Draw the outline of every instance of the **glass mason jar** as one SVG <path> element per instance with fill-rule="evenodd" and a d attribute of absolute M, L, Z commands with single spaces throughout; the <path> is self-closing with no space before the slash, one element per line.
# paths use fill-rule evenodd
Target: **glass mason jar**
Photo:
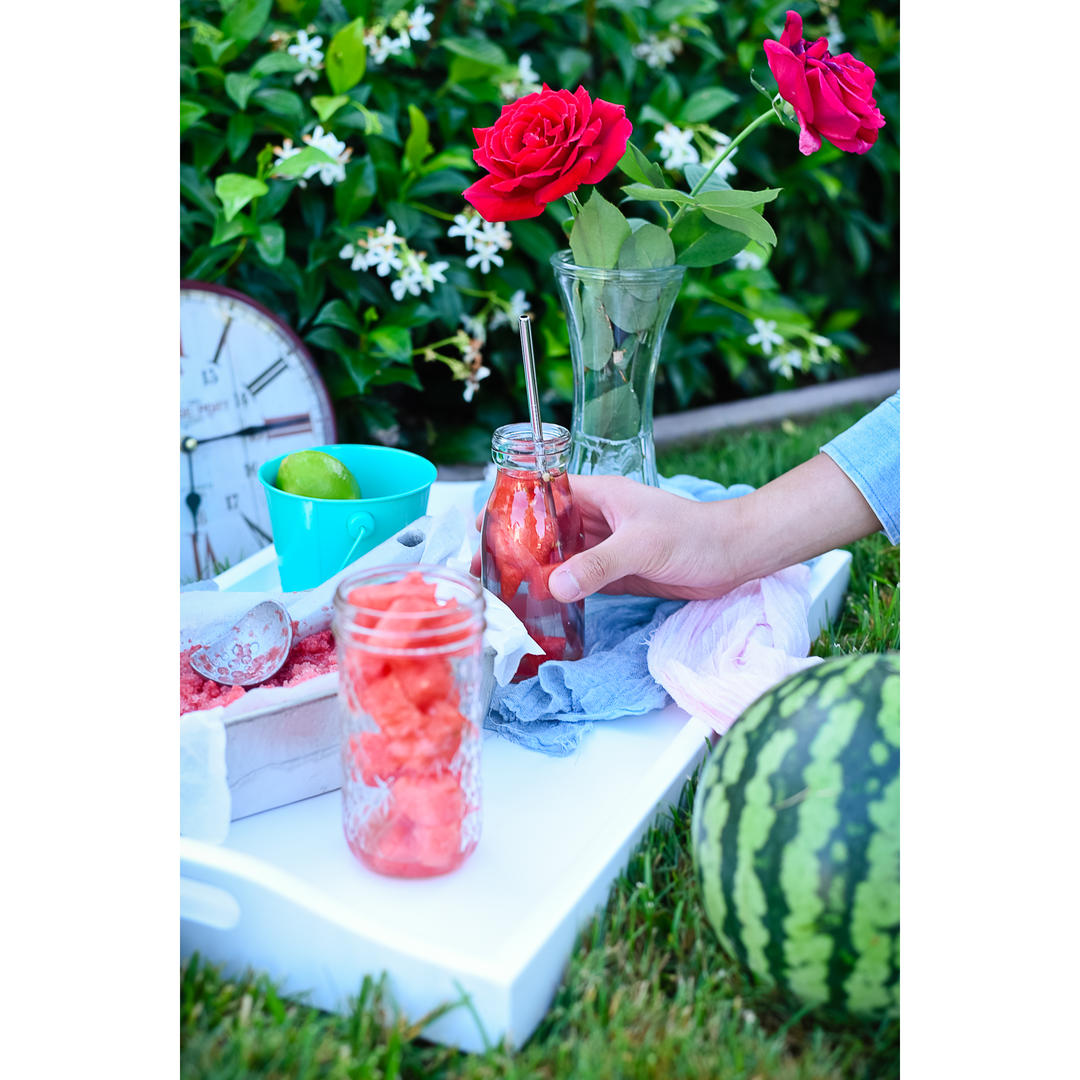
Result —
<path fill-rule="evenodd" d="M 664 331 L 677 298 L 686 268 L 682 264 L 640 269 L 606 269 L 575 265 L 568 249 L 555 253 L 550 259 L 566 316 L 574 378 L 572 422 L 573 450 L 568 469 L 576 475 L 601 474 L 625 475 L 652 486 L 659 485 L 653 436 L 653 394 Z"/>
<path fill-rule="evenodd" d="M 338 653 L 343 777 L 343 827 L 348 846 L 361 862 L 378 873 L 401 877 L 424 877 L 447 873 L 460 865 L 476 847 L 481 827 L 480 768 L 481 728 L 484 713 L 482 660 L 484 620 L 483 592 L 475 579 L 440 566 L 382 566 L 344 578 L 335 593 L 332 625 Z"/>
<path fill-rule="evenodd" d="M 525 655 L 514 677 L 515 682 L 535 675 L 540 663 L 548 659 L 579 660 L 584 649 L 584 601 L 566 604 L 553 599 L 548 589 L 548 577 L 556 565 L 583 549 L 584 541 L 580 517 L 574 506 L 567 475 L 571 436 L 565 426 L 543 424 L 542 457 L 548 481 L 545 485 L 538 467 L 534 434 L 530 424 L 518 423 L 499 427 L 492 436 L 492 457 L 499 470 L 485 509 L 481 541 L 482 584 L 509 606 L 544 652 L 543 656 Z"/>

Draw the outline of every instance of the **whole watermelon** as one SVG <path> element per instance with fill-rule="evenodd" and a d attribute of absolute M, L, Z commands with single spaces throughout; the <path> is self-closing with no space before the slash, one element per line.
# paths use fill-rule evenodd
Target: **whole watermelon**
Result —
<path fill-rule="evenodd" d="M 724 948 L 765 983 L 782 985 L 803 1002 L 870 1016 L 892 1016 L 898 1014 L 899 982 L 899 653 L 834 657 L 786 679 L 748 708 L 712 752 L 699 781 L 692 818 L 694 859 L 707 915 Z"/>

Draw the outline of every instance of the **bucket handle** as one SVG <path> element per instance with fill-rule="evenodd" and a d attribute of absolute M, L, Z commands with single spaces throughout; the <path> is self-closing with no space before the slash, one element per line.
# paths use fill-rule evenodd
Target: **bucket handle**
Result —
<path fill-rule="evenodd" d="M 350 536 L 356 536 L 353 544 L 337 572 L 341 571 L 357 558 L 359 549 L 365 538 L 371 534 L 375 527 L 375 521 L 371 514 L 365 511 L 360 511 L 350 517 L 347 523 L 347 530 Z"/>

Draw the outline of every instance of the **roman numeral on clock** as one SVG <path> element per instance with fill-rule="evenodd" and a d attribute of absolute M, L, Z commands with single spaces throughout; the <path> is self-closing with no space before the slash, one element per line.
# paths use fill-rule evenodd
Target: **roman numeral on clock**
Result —
<path fill-rule="evenodd" d="M 284 358 L 280 358 L 269 367 L 261 373 L 251 382 L 245 385 L 252 395 L 256 395 L 264 389 L 277 377 L 287 370 L 288 366 Z"/>

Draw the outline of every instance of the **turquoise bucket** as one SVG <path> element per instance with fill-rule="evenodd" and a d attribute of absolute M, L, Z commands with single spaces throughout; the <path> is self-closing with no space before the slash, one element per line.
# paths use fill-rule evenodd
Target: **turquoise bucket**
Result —
<path fill-rule="evenodd" d="M 324 499 L 304 497 L 284 492 L 275 486 L 278 469 L 286 454 L 261 464 L 257 474 L 266 494 L 281 585 L 286 592 L 316 587 L 426 513 L 430 487 L 436 477 L 436 468 L 430 461 L 412 452 L 378 445 L 335 444 L 311 447 L 336 457 L 355 475 L 364 497 L 359 499 Z"/>

